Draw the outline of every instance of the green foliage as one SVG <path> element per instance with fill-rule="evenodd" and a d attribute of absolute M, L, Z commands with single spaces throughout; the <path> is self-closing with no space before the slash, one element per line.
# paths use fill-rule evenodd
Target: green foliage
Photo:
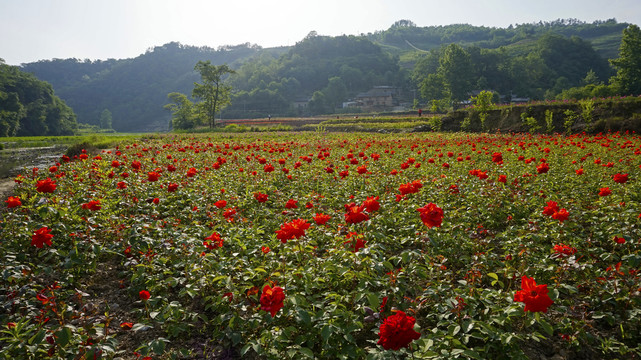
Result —
<path fill-rule="evenodd" d="M 21 71 L 16 67 L 0 63 L 0 137 L 15 136 L 58 135 L 74 134 L 77 126 L 75 114 L 62 100 L 55 95 L 50 84 L 39 80 L 35 76 Z"/>
<path fill-rule="evenodd" d="M 532 116 L 528 116 L 527 112 L 522 112 L 521 117 L 523 123 L 527 128 L 529 133 L 537 133 L 541 128 L 536 118 Z"/>
<path fill-rule="evenodd" d="M 175 92 L 168 94 L 168 98 L 173 102 L 164 106 L 164 107 L 172 112 L 172 129 L 177 130 L 186 130 L 195 128 L 200 122 L 195 111 L 194 104 L 183 94 Z"/>
<path fill-rule="evenodd" d="M 552 111 L 548 109 L 548 110 L 545 111 L 545 115 L 546 131 L 548 134 L 552 134 L 554 131 L 553 115 L 554 115 L 553 111 Z"/>
<path fill-rule="evenodd" d="M 572 128 L 579 117 L 577 113 L 570 109 L 568 109 L 564 111 L 565 120 L 564 123 L 564 127 L 566 134 L 570 134 L 572 132 Z"/>
<path fill-rule="evenodd" d="M 224 83 L 226 76 L 236 72 L 225 64 L 221 65 L 212 65 L 210 60 L 205 61 L 199 61 L 196 65 L 194 69 L 200 73 L 202 83 L 194 83 L 194 88 L 192 92 L 192 97 L 202 100 L 196 104 L 196 109 L 199 115 L 210 128 L 215 127 L 215 116 L 231 102 L 231 86 Z"/>
<path fill-rule="evenodd" d="M 586 131 L 591 131 L 593 120 L 593 112 L 595 107 L 594 100 L 590 99 L 579 100 L 579 104 L 581 109 L 581 116 L 583 120 L 586 125 Z"/>
<path fill-rule="evenodd" d="M 641 30 L 638 25 L 633 24 L 624 29 L 619 52 L 619 58 L 611 60 L 611 64 L 617 69 L 617 74 L 613 77 L 612 82 L 619 91 L 620 95 L 641 95 Z"/>
<path fill-rule="evenodd" d="M 112 129 L 112 122 L 113 124 L 112 116 L 111 112 L 107 109 L 104 109 L 101 114 L 99 124 L 100 122 L 100 128 L 103 129 Z"/>

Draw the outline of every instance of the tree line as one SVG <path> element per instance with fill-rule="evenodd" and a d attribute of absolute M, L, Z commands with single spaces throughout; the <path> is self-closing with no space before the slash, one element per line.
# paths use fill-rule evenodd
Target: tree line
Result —
<path fill-rule="evenodd" d="M 503 29 L 458 25 L 431 27 L 417 27 L 411 21 L 401 20 L 385 31 L 359 36 L 323 36 L 313 32 L 293 46 L 265 49 L 249 43 L 215 49 L 171 43 L 149 49 L 146 53 L 132 59 L 97 61 L 63 60 L 57 59 L 22 65 L 23 69 L 51 82 L 59 95 L 74 109 L 80 122 L 98 125 L 103 111 L 108 108 L 116 131 L 146 131 L 165 130 L 172 125 L 171 114 L 178 109 L 194 107 L 178 126 L 195 126 L 203 121 L 203 98 L 194 93 L 194 83 L 203 80 L 195 64 L 209 61 L 211 66 L 226 65 L 230 71 L 221 78 L 230 89 L 227 106 L 217 106 L 217 116 L 225 118 L 251 118 L 273 116 L 302 116 L 343 112 L 342 103 L 375 86 L 384 85 L 398 88 L 401 102 L 420 107 L 447 107 L 467 99 L 481 90 L 490 90 L 502 95 L 537 100 L 584 94 L 588 90 L 602 93 L 605 86 L 610 92 L 610 81 L 617 73 L 616 61 L 609 63 L 619 52 L 623 31 L 631 25 L 610 20 L 588 23 L 570 19 L 548 23 L 522 24 Z"/>

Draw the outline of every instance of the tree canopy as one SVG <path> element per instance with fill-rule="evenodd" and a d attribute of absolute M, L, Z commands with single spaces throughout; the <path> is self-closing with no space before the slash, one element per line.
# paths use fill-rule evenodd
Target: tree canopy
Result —
<path fill-rule="evenodd" d="M 76 117 L 71 108 L 55 95 L 51 85 L 43 81 L 37 79 L 34 75 L 23 72 L 18 67 L 6 65 L 0 60 L 0 137 L 13 136 L 58 135 L 69 135 L 74 133 L 77 127 Z"/>

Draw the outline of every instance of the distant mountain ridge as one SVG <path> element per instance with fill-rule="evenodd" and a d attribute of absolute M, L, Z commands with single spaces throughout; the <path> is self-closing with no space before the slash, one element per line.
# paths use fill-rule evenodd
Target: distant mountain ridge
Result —
<path fill-rule="evenodd" d="M 321 99 L 319 95 L 327 95 L 338 89 L 347 96 L 368 90 L 373 85 L 396 85 L 410 93 L 417 85 L 411 83 L 410 75 L 417 60 L 430 51 L 451 43 L 488 49 L 502 48 L 508 56 L 528 53 L 541 37 L 551 32 L 567 37 L 577 36 L 589 42 L 604 59 L 616 57 L 621 39 L 621 32 L 629 24 L 617 22 L 613 19 L 591 23 L 570 19 L 543 23 L 518 25 L 507 28 L 494 28 L 464 25 L 418 27 L 408 20 L 398 21 L 386 30 L 359 36 L 325 37 L 313 33 L 292 47 L 264 48 L 248 43 L 215 49 L 185 45 L 175 42 L 152 48 L 135 58 L 91 61 L 74 59 L 55 59 L 23 64 L 21 68 L 52 84 L 56 94 L 75 111 L 79 123 L 98 124 L 100 113 L 107 108 L 112 113 L 114 129 L 118 131 L 161 131 L 168 130 L 170 115 L 163 107 L 167 102 L 167 93 L 179 92 L 189 95 L 198 76 L 192 68 L 199 60 L 208 60 L 215 64 L 226 63 L 239 71 L 238 78 L 233 80 L 236 96 L 228 113 L 239 116 L 298 115 L 293 106 L 294 98 L 317 96 L 317 104 L 325 100 L 326 107 L 317 107 L 330 112 L 338 99 Z M 327 53 L 328 46 L 357 46 L 368 51 L 367 58 L 335 48 L 333 58 Z M 330 85 L 330 78 L 338 78 L 341 82 L 335 81 Z M 389 63 L 390 59 L 396 62 L 394 66 Z"/>

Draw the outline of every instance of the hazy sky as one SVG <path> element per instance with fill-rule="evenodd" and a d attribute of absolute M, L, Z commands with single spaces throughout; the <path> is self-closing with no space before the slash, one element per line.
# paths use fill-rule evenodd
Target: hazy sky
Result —
<path fill-rule="evenodd" d="M 259 0 L 6 0 L 0 0 L 0 58 L 13 65 L 45 59 L 60 58 L 98 59 L 135 57 L 152 47 L 175 41 L 188 45 L 217 47 L 223 45 L 235 45 L 248 42 L 265 47 L 292 45 L 301 40 L 312 30 L 321 35 L 359 34 L 388 29 L 397 20 L 408 19 L 420 26 L 445 25 L 457 23 L 466 23 L 479 26 L 502 27 L 517 24 L 573 18 L 588 22 L 615 18 L 620 22 L 641 24 L 641 0 L 635 0 L 439 0 Z"/>

